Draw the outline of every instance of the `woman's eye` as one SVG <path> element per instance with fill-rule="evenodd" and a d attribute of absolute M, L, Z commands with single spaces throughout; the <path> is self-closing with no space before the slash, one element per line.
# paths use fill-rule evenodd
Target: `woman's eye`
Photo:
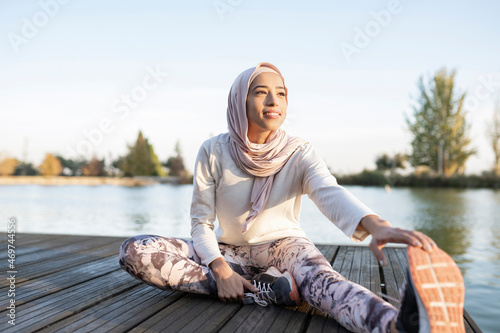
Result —
<path fill-rule="evenodd" d="M 264 94 L 267 92 L 263 91 L 257 91 L 256 94 Z"/>
<path fill-rule="evenodd" d="M 280 96 L 286 96 L 286 94 L 282 92 L 283 93 L 279 93 Z"/>

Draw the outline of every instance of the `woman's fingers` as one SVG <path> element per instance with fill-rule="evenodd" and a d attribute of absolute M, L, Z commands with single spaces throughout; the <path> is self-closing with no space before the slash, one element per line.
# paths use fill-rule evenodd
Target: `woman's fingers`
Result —
<path fill-rule="evenodd" d="M 243 281 L 243 285 L 245 289 L 251 292 L 259 292 L 259 289 L 249 281 L 245 279 L 242 276 Z"/>
<path fill-rule="evenodd" d="M 385 244 L 377 244 L 377 242 L 372 240 L 372 241 L 369 245 L 369 247 L 372 252 L 381 266 L 385 266 L 386 261 L 385 256 L 381 250 Z"/>
<path fill-rule="evenodd" d="M 382 250 L 386 243 L 392 242 L 393 243 L 401 243 L 422 248 L 427 251 L 432 251 L 437 245 L 430 237 L 421 232 L 417 231 L 406 230 L 398 228 L 387 227 L 379 230 L 376 234 L 372 234 L 372 240 L 369 247 L 372 252 L 382 266 L 385 266 L 386 260 Z"/>
<path fill-rule="evenodd" d="M 252 283 L 236 273 L 234 271 L 230 276 L 224 279 L 217 279 L 218 297 L 224 302 L 239 302 L 245 297 L 244 293 L 246 289 L 251 292 L 256 292 L 260 291 Z"/>
<path fill-rule="evenodd" d="M 432 251 L 435 246 L 436 248 L 436 243 L 428 236 L 421 232 L 417 231 L 412 231 L 404 230 L 409 240 L 410 241 L 405 243 L 412 246 L 420 247 L 424 249 L 426 251 Z"/>

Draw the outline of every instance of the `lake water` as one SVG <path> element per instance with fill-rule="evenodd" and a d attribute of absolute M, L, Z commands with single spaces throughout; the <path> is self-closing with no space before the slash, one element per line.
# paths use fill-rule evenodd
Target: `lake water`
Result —
<path fill-rule="evenodd" d="M 466 294 L 465 307 L 484 332 L 498 332 L 500 318 L 500 191 L 481 189 L 456 190 L 452 189 L 417 189 L 397 188 L 388 193 L 382 188 L 350 186 L 346 188 L 395 226 L 420 230 L 432 237 L 438 245 L 450 254 L 460 267 L 466 284 Z M 191 185 L 180 186 L 162 185 L 135 188 L 108 186 L 52 186 L 20 185 L 16 186 L 0 186 L 0 213 L 5 222 L 5 232 L 9 216 L 17 218 L 18 232 L 118 236 L 129 236 L 144 233 L 151 233 L 181 237 L 189 237 L 190 224 L 189 213 L 192 189 Z M 304 196 L 304 202 L 301 214 L 301 224 L 310 239 L 316 243 L 337 244 L 353 244 L 350 240 L 324 217 L 308 198 Z"/>

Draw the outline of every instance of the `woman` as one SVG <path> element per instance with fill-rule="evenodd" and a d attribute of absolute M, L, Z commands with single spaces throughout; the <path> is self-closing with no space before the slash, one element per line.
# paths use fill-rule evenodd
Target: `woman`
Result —
<path fill-rule="evenodd" d="M 450 265 L 453 281 L 461 279 L 460 272 L 452 260 L 438 248 L 429 237 L 419 232 L 393 228 L 389 222 L 382 219 L 338 184 L 309 143 L 301 138 L 290 137 L 280 128 L 286 117 L 288 92 L 281 74 L 276 67 L 268 63 L 260 63 L 257 67 L 246 70 L 237 77 L 230 90 L 227 109 L 228 132 L 207 140 L 200 148 L 196 162 L 193 197 L 191 209 L 192 241 L 148 235 L 133 237 L 123 243 L 120 256 L 120 265 L 130 274 L 150 285 L 162 289 L 217 295 L 224 302 L 298 304 L 300 296 L 311 305 L 328 313 L 348 329 L 358 332 L 388 332 L 400 330 L 410 331 L 420 325 L 421 330 L 443 324 L 429 319 L 436 317 L 435 308 L 431 307 L 427 291 L 430 282 L 421 287 L 419 272 L 429 269 L 440 278 L 441 274 L 433 268 L 436 260 L 441 262 L 437 266 Z M 332 269 L 329 263 L 306 237 L 299 224 L 301 197 L 304 193 L 310 197 L 326 217 L 352 239 L 359 241 L 371 235 L 370 249 L 381 264 L 385 265 L 386 258 L 380 249 L 388 242 L 409 244 L 410 265 L 409 282 L 398 320 L 398 310 L 368 290 L 347 280 Z M 464 328 L 461 313 L 463 298 L 463 281 L 459 293 L 455 293 L 452 301 L 446 290 L 442 301 L 446 315 L 457 322 L 457 332 Z M 456 310 L 448 310 L 445 305 L 452 302 Z M 214 233 L 214 222 L 217 217 L 219 226 Z"/>

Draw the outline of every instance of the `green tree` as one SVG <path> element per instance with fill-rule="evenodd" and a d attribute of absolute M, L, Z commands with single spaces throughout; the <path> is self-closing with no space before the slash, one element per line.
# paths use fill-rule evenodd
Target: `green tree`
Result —
<path fill-rule="evenodd" d="M 496 104 L 493 113 L 492 121 L 488 125 L 488 135 L 494 155 L 494 160 L 493 171 L 496 175 L 500 175 L 500 96 L 498 96 Z"/>
<path fill-rule="evenodd" d="M 9 176 L 14 174 L 17 166 L 18 166 L 19 162 L 17 159 L 13 158 L 6 158 L 0 161 L 0 175 L 3 176 Z"/>
<path fill-rule="evenodd" d="M 150 151 L 150 157 L 152 162 L 153 162 L 155 169 L 155 175 L 160 176 L 166 176 L 166 172 L 163 169 L 162 165 L 154 151 L 154 149 L 152 145 L 151 144 L 149 145 Z"/>
<path fill-rule="evenodd" d="M 179 177 L 183 177 L 187 175 L 187 172 L 185 168 L 179 141 L 177 141 L 175 146 L 175 150 L 176 156 L 169 157 L 167 161 L 164 165 L 168 168 L 169 168 L 169 175 L 172 176 Z"/>
<path fill-rule="evenodd" d="M 63 169 L 63 173 L 67 175 L 74 176 L 78 176 L 82 174 L 82 168 L 89 163 L 84 159 L 76 160 L 70 159 L 66 159 L 60 155 L 56 155 L 56 156 L 60 161 Z"/>
<path fill-rule="evenodd" d="M 32 163 L 22 162 L 20 162 L 17 166 L 14 175 L 19 175 L 23 176 L 27 175 L 29 176 L 38 175 L 38 171 L 37 170 L 33 165 Z"/>
<path fill-rule="evenodd" d="M 376 164 L 377 170 L 383 170 L 394 169 L 398 168 L 403 169 L 405 168 L 404 163 L 405 159 L 406 161 L 406 156 L 398 153 L 393 156 L 392 157 L 385 153 L 377 157 L 375 162 Z"/>
<path fill-rule="evenodd" d="M 152 146 L 144 136 L 140 130 L 135 144 L 128 147 L 129 151 L 128 154 L 121 159 L 119 159 L 118 167 L 124 172 L 125 176 L 157 176 L 161 174 L 157 171 L 162 168 Z"/>
<path fill-rule="evenodd" d="M 468 148 L 471 142 L 469 135 L 470 126 L 466 121 L 466 113 L 464 109 L 465 92 L 457 95 L 454 85 L 455 71 L 448 73 L 445 68 L 439 70 L 426 85 L 421 77 L 419 84 L 420 95 L 414 107 L 413 119 L 407 118 L 407 125 L 413 135 L 412 146 L 412 152 L 409 157 L 410 163 L 414 166 L 426 165 L 440 174 L 449 175 L 463 173 L 467 159 L 474 154 L 476 150 Z"/>
<path fill-rule="evenodd" d="M 54 176 L 59 175 L 62 171 L 62 166 L 60 160 L 55 156 L 49 153 L 47 153 L 44 160 L 40 166 L 39 168 L 40 170 L 41 175 L 46 176 Z"/>

